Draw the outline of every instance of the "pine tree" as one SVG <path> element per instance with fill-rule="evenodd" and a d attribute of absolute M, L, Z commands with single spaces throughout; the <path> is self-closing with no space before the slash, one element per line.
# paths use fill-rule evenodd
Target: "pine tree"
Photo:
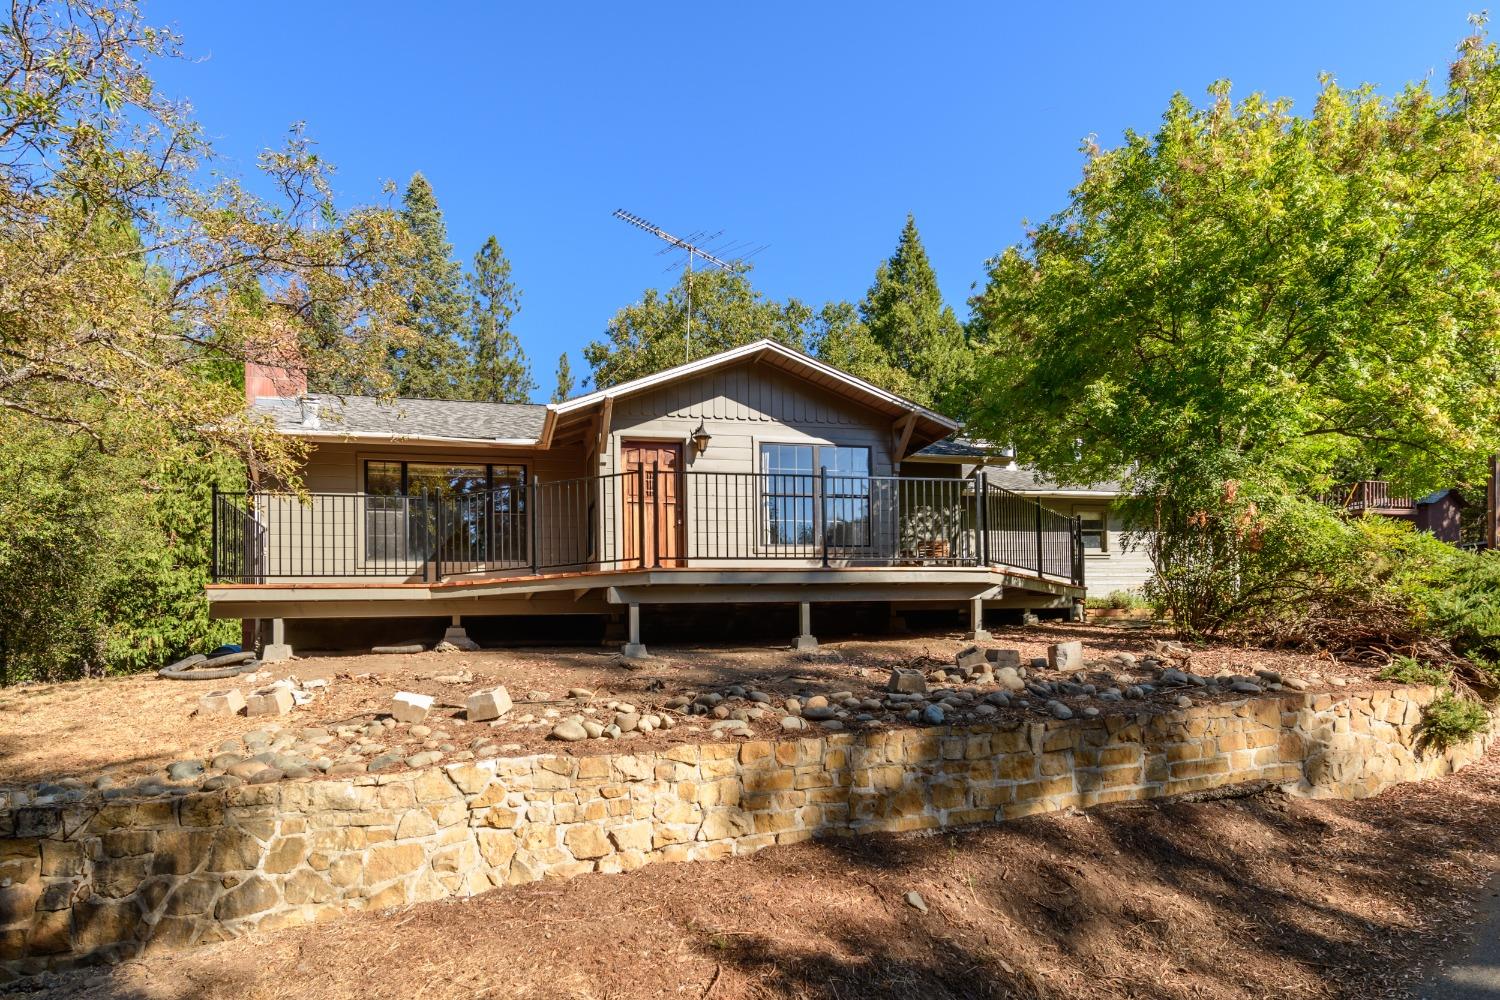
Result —
<path fill-rule="evenodd" d="M 554 403 L 560 403 L 565 401 L 575 392 L 575 380 L 571 373 L 568 355 L 565 351 L 560 356 L 557 368 L 556 379 L 557 384 L 550 400 Z"/>
<path fill-rule="evenodd" d="M 536 387 L 525 354 L 510 327 L 511 320 L 519 310 L 520 293 L 510 277 L 511 266 L 497 240 L 491 234 L 474 258 L 474 272 L 469 276 L 471 321 L 466 333 L 469 369 L 464 375 L 463 396 L 469 399 L 498 402 L 527 402 Z"/>
<path fill-rule="evenodd" d="M 894 255 L 878 268 L 874 282 L 860 308 L 860 316 L 875 344 L 881 349 L 890 368 L 909 374 L 914 400 L 929 405 L 954 407 L 963 393 L 970 366 L 970 352 L 963 329 L 951 307 L 944 305 L 935 275 L 921 241 L 913 216 L 909 214 Z"/>
<path fill-rule="evenodd" d="M 403 290 L 407 306 L 406 324 L 414 338 L 413 342 L 392 352 L 390 361 L 397 394 L 406 397 L 461 398 L 466 394 L 468 365 L 464 347 L 467 305 L 462 286 L 462 270 L 453 258 L 442 214 L 429 181 L 420 172 L 413 175 L 404 194 L 402 216 L 418 245 L 409 262 L 409 286 Z"/>

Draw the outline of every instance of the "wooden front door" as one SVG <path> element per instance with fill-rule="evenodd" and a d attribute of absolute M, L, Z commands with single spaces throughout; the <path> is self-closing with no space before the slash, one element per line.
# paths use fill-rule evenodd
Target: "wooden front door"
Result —
<path fill-rule="evenodd" d="M 639 565 L 644 552 L 646 566 L 679 567 L 683 565 L 685 524 L 681 501 L 682 444 L 678 443 L 626 441 L 621 444 L 622 468 L 626 474 L 624 485 L 624 552 L 627 562 Z M 641 470 L 645 473 L 643 494 Z"/>

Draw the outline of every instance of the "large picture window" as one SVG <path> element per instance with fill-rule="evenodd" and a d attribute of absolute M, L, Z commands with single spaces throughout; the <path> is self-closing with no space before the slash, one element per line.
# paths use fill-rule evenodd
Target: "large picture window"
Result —
<path fill-rule="evenodd" d="M 445 560 L 491 562 L 527 562 L 526 469 L 521 465 L 441 463 L 371 460 L 365 462 L 365 491 L 368 498 L 365 529 L 367 558 L 378 560 L 416 560 L 429 558 L 440 544 Z M 438 503 L 445 505 L 439 538 Z"/>
<path fill-rule="evenodd" d="M 870 542 L 870 452 L 868 448 L 825 445 L 764 443 L 759 447 L 765 507 L 764 541 L 771 545 L 809 545 L 820 542 L 820 531 L 826 531 L 831 547 L 869 546 Z M 817 501 L 820 478 L 827 485 L 820 512 Z"/>

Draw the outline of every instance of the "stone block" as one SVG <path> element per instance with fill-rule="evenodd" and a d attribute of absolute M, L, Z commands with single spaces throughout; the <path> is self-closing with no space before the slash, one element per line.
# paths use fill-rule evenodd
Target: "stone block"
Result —
<path fill-rule="evenodd" d="M 210 692 L 200 697 L 198 705 L 198 714 L 202 716 L 228 716 L 237 715 L 246 710 L 247 704 L 246 699 L 239 689 L 232 688 Z"/>
<path fill-rule="evenodd" d="M 396 721 L 413 724 L 423 722 L 427 717 L 435 700 L 433 696 L 401 691 L 393 695 L 387 711 Z"/>
<path fill-rule="evenodd" d="M 1021 665 L 1021 658 L 1020 651 L 1015 649 L 991 648 L 985 651 L 988 662 L 996 669 L 1008 667 L 1014 669 L 1019 669 Z"/>
<path fill-rule="evenodd" d="M 499 718 L 512 709 L 512 701 L 504 685 L 471 693 L 466 700 L 466 715 L 469 722 L 485 721 Z"/>
<path fill-rule="evenodd" d="M 1048 646 L 1047 662 L 1050 668 L 1059 671 L 1070 672 L 1082 669 L 1084 662 L 1082 642 L 1078 641 L 1055 643 Z"/>
<path fill-rule="evenodd" d="M 264 716 L 281 716 L 289 713 L 295 704 L 292 692 L 286 688 L 273 687 L 254 691 L 246 701 L 246 715 L 251 717 Z"/>
<path fill-rule="evenodd" d="M 984 668 L 988 662 L 985 651 L 977 645 L 970 645 L 960 650 L 955 657 L 955 665 L 961 669 L 975 670 Z"/>
<path fill-rule="evenodd" d="M 925 678 L 921 671 L 913 669 L 899 667 L 892 670 L 887 685 L 887 690 L 891 692 L 925 694 L 928 690 Z"/>

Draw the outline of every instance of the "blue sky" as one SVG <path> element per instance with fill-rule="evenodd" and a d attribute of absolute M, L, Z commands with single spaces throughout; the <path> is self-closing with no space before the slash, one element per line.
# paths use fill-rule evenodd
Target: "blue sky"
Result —
<path fill-rule="evenodd" d="M 515 325 L 545 399 L 560 351 L 582 372 L 581 350 L 618 308 L 675 279 L 652 238 L 609 217 L 621 206 L 679 234 L 704 229 L 768 248 L 755 258 L 755 284 L 776 298 L 858 300 L 895 243 L 906 213 L 914 212 L 946 297 L 961 315 L 986 258 L 1019 238 L 1023 222 L 1058 211 L 1080 170 L 1079 142 L 1091 133 L 1110 146 L 1126 128 L 1151 130 L 1174 89 L 1199 99 L 1210 81 L 1227 76 L 1241 95 L 1257 90 L 1309 105 L 1325 70 L 1345 83 L 1374 82 L 1387 92 L 1429 74 L 1440 87 L 1472 2 L 910 4 L 554 4 L 259 2 L 252 5 L 146 0 L 151 19 L 176 26 L 190 59 L 161 65 L 156 76 L 170 94 L 187 99 L 233 168 L 248 174 L 259 149 L 279 143 L 290 123 L 303 121 L 325 157 L 337 164 L 339 197 L 349 204 L 379 200 L 383 182 L 423 171 L 435 187 L 459 259 L 467 261 L 491 232 L 503 243 L 525 297 Z"/>

